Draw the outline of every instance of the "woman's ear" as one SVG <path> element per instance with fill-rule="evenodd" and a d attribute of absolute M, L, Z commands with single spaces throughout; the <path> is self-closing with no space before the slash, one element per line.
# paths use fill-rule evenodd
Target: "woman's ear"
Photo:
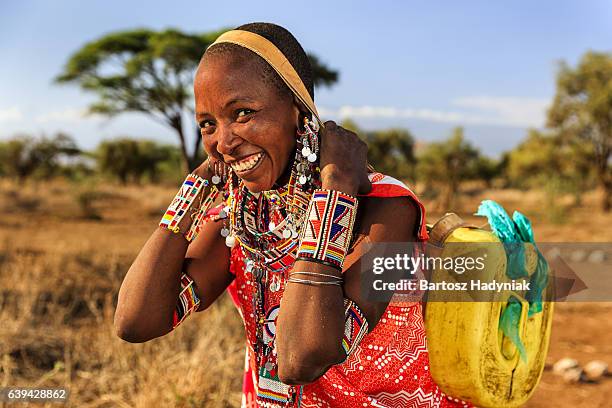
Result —
<path fill-rule="evenodd" d="M 307 112 L 309 111 L 307 107 L 294 95 L 293 97 L 294 103 L 297 107 L 300 112 Z"/>
<path fill-rule="evenodd" d="M 309 112 L 306 106 L 295 96 L 294 97 L 294 109 L 296 110 L 297 116 L 297 123 L 298 129 L 302 129 L 305 117 L 310 117 L 310 116 Z"/>

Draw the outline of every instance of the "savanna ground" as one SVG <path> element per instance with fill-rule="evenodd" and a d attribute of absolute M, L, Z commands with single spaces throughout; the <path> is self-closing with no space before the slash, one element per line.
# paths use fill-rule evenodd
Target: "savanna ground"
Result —
<path fill-rule="evenodd" d="M 68 407 L 235 407 L 239 405 L 244 349 L 242 323 L 226 295 L 206 312 L 197 314 L 168 336 L 142 344 L 129 344 L 116 337 L 112 325 L 116 296 L 123 277 L 139 249 L 154 229 L 161 214 L 176 191 L 175 187 L 147 186 L 120 187 L 108 184 L 75 185 L 60 181 L 27 185 L 23 188 L 4 180 L 0 187 L 0 387 L 13 386 L 66 387 L 71 390 Z M 550 372 L 550 365 L 562 357 L 574 357 L 582 364 L 598 358 L 612 364 L 611 320 L 612 303 L 557 304 L 547 368 L 538 389 L 527 407 L 605 407 L 612 398 L 612 378 L 592 384 L 566 384 Z M 550 242 L 571 241 L 612 242 L 612 215 L 605 215 L 598 210 L 598 194 L 584 195 L 582 206 L 570 209 L 571 197 L 560 199 L 552 206 L 542 192 L 525 192 L 514 190 L 488 190 L 462 196 L 458 213 L 465 216 L 473 213 L 482 198 L 496 199 L 509 210 L 519 209 L 532 219 L 537 240 Z M 428 220 L 434 220 L 442 214 L 432 212 Z"/>

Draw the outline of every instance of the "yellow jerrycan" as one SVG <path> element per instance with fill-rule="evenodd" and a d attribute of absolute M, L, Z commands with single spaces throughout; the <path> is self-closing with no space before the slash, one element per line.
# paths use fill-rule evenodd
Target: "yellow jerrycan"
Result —
<path fill-rule="evenodd" d="M 432 376 L 445 393 L 470 402 L 478 407 L 518 407 L 525 403 L 535 390 L 543 371 L 550 338 L 553 307 L 553 302 L 541 301 L 541 312 L 528 315 L 529 303 L 514 291 L 509 290 L 500 292 L 494 301 L 473 301 L 467 291 L 454 292 L 451 302 L 437 292 L 429 290 L 425 309 L 425 320 L 431 371 Z M 430 236 L 426 251 L 428 256 L 438 256 L 444 259 L 471 256 L 484 256 L 485 269 L 478 272 L 483 281 L 511 282 L 506 273 L 507 261 L 503 244 L 493 232 L 467 224 L 456 214 L 450 212 L 429 228 Z M 500 328 L 500 320 L 511 296 L 520 301 L 520 317 L 518 321 L 518 335 L 524 347 L 523 354 Z M 433 268 L 430 272 L 430 282 L 454 281 L 458 282 L 467 277 L 447 270 Z M 531 243 L 525 243 L 524 258 L 526 271 L 531 275 L 535 271 L 538 261 L 536 249 Z M 552 299 L 550 284 L 544 290 L 543 299 Z"/>

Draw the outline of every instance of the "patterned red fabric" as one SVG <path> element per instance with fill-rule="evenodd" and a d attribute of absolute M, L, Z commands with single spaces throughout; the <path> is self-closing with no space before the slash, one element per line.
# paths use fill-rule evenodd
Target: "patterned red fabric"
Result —
<path fill-rule="evenodd" d="M 469 404 L 446 395 L 437 386 L 430 374 L 426 339 L 421 302 L 403 302 L 393 298 L 377 325 L 367 334 L 343 363 L 333 366 L 317 381 L 302 388 L 301 396 L 294 406 L 303 408 L 318 407 L 341 408 L 370 407 L 389 408 L 436 407 L 463 407 Z M 258 406 L 256 400 L 257 370 L 255 366 L 255 357 L 251 345 L 254 341 L 255 331 L 252 309 L 252 288 L 244 269 L 244 256 L 237 245 L 232 249 L 230 269 L 236 278 L 228 290 L 244 321 L 248 339 L 244 383 L 242 408 L 253 408 Z M 374 187 L 368 197 L 394 197 L 403 196 L 411 198 L 421 209 L 417 235 L 422 242 L 427 239 L 424 207 L 410 189 L 397 180 L 379 173 L 373 173 L 369 175 Z M 284 288 L 275 293 L 266 293 L 266 305 L 278 304 Z M 270 336 L 275 333 L 275 323 L 271 322 L 265 326 Z M 279 407 L 283 405 L 265 404 L 270 407 Z"/>

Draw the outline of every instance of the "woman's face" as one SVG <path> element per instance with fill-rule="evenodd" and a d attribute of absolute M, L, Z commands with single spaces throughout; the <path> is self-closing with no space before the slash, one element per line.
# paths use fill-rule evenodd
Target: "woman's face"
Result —
<path fill-rule="evenodd" d="M 251 192 L 270 190 L 286 169 L 296 147 L 296 133 L 299 115 L 299 110 L 290 92 L 280 92 L 272 82 L 264 80 L 261 64 L 254 55 L 247 58 L 235 56 L 231 53 L 207 54 L 197 71 L 194 86 L 196 113 L 196 119 L 201 129 L 203 145 L 208 154 L 229 164 Z"/>

